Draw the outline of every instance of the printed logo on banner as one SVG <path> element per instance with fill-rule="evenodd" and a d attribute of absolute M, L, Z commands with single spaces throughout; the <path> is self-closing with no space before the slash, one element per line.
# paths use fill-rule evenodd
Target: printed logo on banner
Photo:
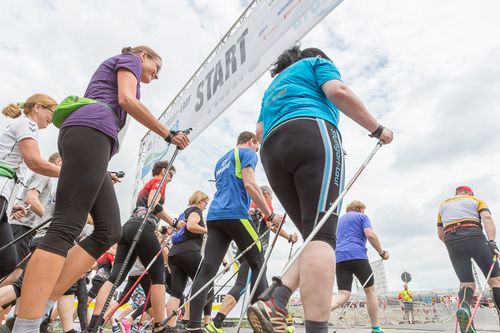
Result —
<path fill-rule="evenodd" d="M 180 123 L 184 129 L 189 127 L 194 128 L 190 136 L 191 142 L 207 127 L 230 105 L 262 75 L 284 50 L 292 46 L 337 6 L 344 0 L 270 0 L 258 2 L 245 19 L 229 32 L 226 39 L 218 45 L 208 61 L 193 76 L 188 83 L 160 117 L 160 121 L 169 127 L 179 129 Z M 143 139 L 151 141 L 150 145 L 141 145 L 140 157 L 144 156 L 139 165 L 136 184 L 140 184 L 149 173 L 155 161 L 165 156 L 168 152 L 163 139 L 154 134 L 149 134 Z M 259 116 L 256 112 L 255 119 Z"/>

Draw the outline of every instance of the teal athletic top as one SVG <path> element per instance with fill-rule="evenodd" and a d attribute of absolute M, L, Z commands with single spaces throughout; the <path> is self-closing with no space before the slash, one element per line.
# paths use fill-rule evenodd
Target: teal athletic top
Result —
<path fill-rule="evenodd" d="M 322 119 L 331 123 L 337 128 L 338 122 L 339 110 L 334 104 L 330 102 L 321 89 L 322 84 L 330 80 L 341 80 L 340 74 L 337 68 L 331 61 L 317 57 L 312 58 L 305 58 L 291 65 L 280 73 L 273 81 L 265 92 L 262 102 L 261 111 L 258 122 L 263 122 L 264 128 L 264 140 L 273 128 L 287 120 L 300 117 L 310 117 Z"/>

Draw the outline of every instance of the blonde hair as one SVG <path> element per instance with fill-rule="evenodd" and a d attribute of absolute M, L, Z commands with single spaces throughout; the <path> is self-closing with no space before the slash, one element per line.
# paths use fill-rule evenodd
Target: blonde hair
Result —
<path fill-rule="evenodd" d="M 160 55 L 155 51 L 151 48 L 147 46 L 141 45 L 142 46 L 130 47 L 124 47 L 122 50 L 122 54 L 127 53 L 138 54 L 142 52 L 145 52 L 149 58 L 156 59 L 162 61 L 162 59 Z"/>
<path fill-rule="evenodd" d="M 16 118 L 21 115 L 23 110 L 25 115 L 31 115 L 36 104 L 39 104 L 47 108 L 52 109 L 56 107 L 58 103 L 54 99 L 49 96 L 45 94 L 40 93 L 36 93 L 28 98 L 25 102 L 13 103 L 8 105 L 2 109 L 2 114 L 7 117 L 12 118 Z"/>
<path fill-rule="evenodd" d="M 49 157 L 48 161 L 52 163 L 55 163 L 56 160 L 61 158 L 59 153 L 58 152 L 51 154 Z"/>
<path fill-rule="evenodd" d="M 203 192 L 199 191 L 195 191 L 191 196 L 189 199 L 189 203 L 187 203 L 191 206 L 199 204 L 202 201 L 207 200 L 209 199 L 208 195 Z"/>
<path fill-rule="evenodd" d="M 366 209 L 366 205 L 362 202 L 358 200 L 354 200 L 348 204 L 346 208 L 346 212 L 354 211 L 356 212 L 360 212 L 365 209 Z"/>

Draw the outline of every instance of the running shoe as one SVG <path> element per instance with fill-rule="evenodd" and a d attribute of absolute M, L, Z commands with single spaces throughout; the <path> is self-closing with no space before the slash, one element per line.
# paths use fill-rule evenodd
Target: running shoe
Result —
<path fill-rule="evenodd" d="M 461 333 L 477 333 L 477 330 L 475 329 L 473 324 L 472 323 L 468 331 L 467 326 L 471 317 L 471 313 L 469 308 L 461 307 L 456 312 L 456 314 L 460 329 Z"/>
<path fill-rule="evenodd" d="M 204 328 L 204 331 L 208 333 L 223 333 L 226 331 L 221 327 L 222 328 L 217 328 L 212 320 L 211 322 L 207 324 Z"/>
<path fill-rule="evenodd" d="M 286 326 L 287 311 L 278 307 L 272 298 L 267 301 L 259 301 L 250 306 L 247 311 L 248 321 L 256 333 L 287 333 Z"/>
<path fill-rule="evenodd" d="M 122 325 L 125 332 L 125 333 L 129 333 L 131 328 L 131 326 L 126 319 L 123 319 L 121 322 Z"/>
<path fill-rule="evenodd" d="M 292 325 L 286 327 L 286 332 L 289 333 L 294 333 L 295 331 L 295 327 Z"/>
<path fill-rule="evenodd" d="M 383 333 L 385 332 L 381 329 L 373 329 L 372 327 L 372 333 Z"/>

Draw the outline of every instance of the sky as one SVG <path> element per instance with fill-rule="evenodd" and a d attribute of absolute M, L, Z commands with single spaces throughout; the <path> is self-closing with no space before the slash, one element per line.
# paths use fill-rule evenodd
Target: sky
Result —
<path fill-rule="evenodd" d="M 498 1 L 430 0 L 346 0 L 301 40 L 302 47 L 314 46 L 323 49 L 340 70 L 343 79 L 381 123 L 394 130 L 394 143 L 381 148 L 344 200 L 362 200 L 384 247 L 392 256 L 385 264 L 389 290 L 399 290 L 402 285 L 400 275 L 406 269 L 413 277 L 410 287 L 416 290 L 457 288 L 459 283 L 453 271 L 445 248 L 436 235 L 436 214 L 440 202 L 453 194 L 455 186 L 467 184 L 490 206 L 494 220 L 500 210 L 499 183 L 500 141 L 495 138 L 500 129 L 499 103 L 500 99 L 500 26 Z M 57 1 L 1 2 L 0 53 L 2 76 L 0 83 L 0 105 L 22 101 L 35 92 L 47 93 L 59 101 L 71 94 L 81 95 L 95 69 L 104 59 L 119 53 L 124 46 L 149 45 L 162 55 L 164 64 L 159 80 L 141 87 L 142 101 L 158 117 L 250 2 L 246 0 L 94 1 Z M 245 130 L 254 130 L 263 94 L 271 79 L 267 73 L 234 103 L 181 154 L 175 164 L 178 172 L 167 190 L 166 209 L 175 215 L 184 210 L 192 191 L 202 190 L 212 197 L 216 187 L 211 182 L 215 162 L 233 147 L 238 133 Z M 132 121 L 120 153 L 110 161 L 110 170 L 126 171 L 124 182 L 116 186 L 123 224 L 130 211 L 139 144 L 147 129 Z M 367 137 L 368 133 L 345 116 L 341 116 L 340 125 L 346 156 L 346 179 L 350 178 L 375 146 L 376 141 Z M 279 240 L 270 260 L 269 276 L 281 273 L 290 249 L 285 240 Z M 42 156 L 47 158 L 57 147 L 57 129 L 51 126 L 39 133 Z M 260 164 L 256 171 L 259 184 L 268 184 Z M 0 130 L 9 124 L 9 119 L 0 117 Z M 379 259 L 371 247 L 368 252 L 371 259 Z M 293 233 L 294 226 L 289 222 L 284 229 Z M 276 212 L 280 212 L 280 203 L 275 199 Z"/>

